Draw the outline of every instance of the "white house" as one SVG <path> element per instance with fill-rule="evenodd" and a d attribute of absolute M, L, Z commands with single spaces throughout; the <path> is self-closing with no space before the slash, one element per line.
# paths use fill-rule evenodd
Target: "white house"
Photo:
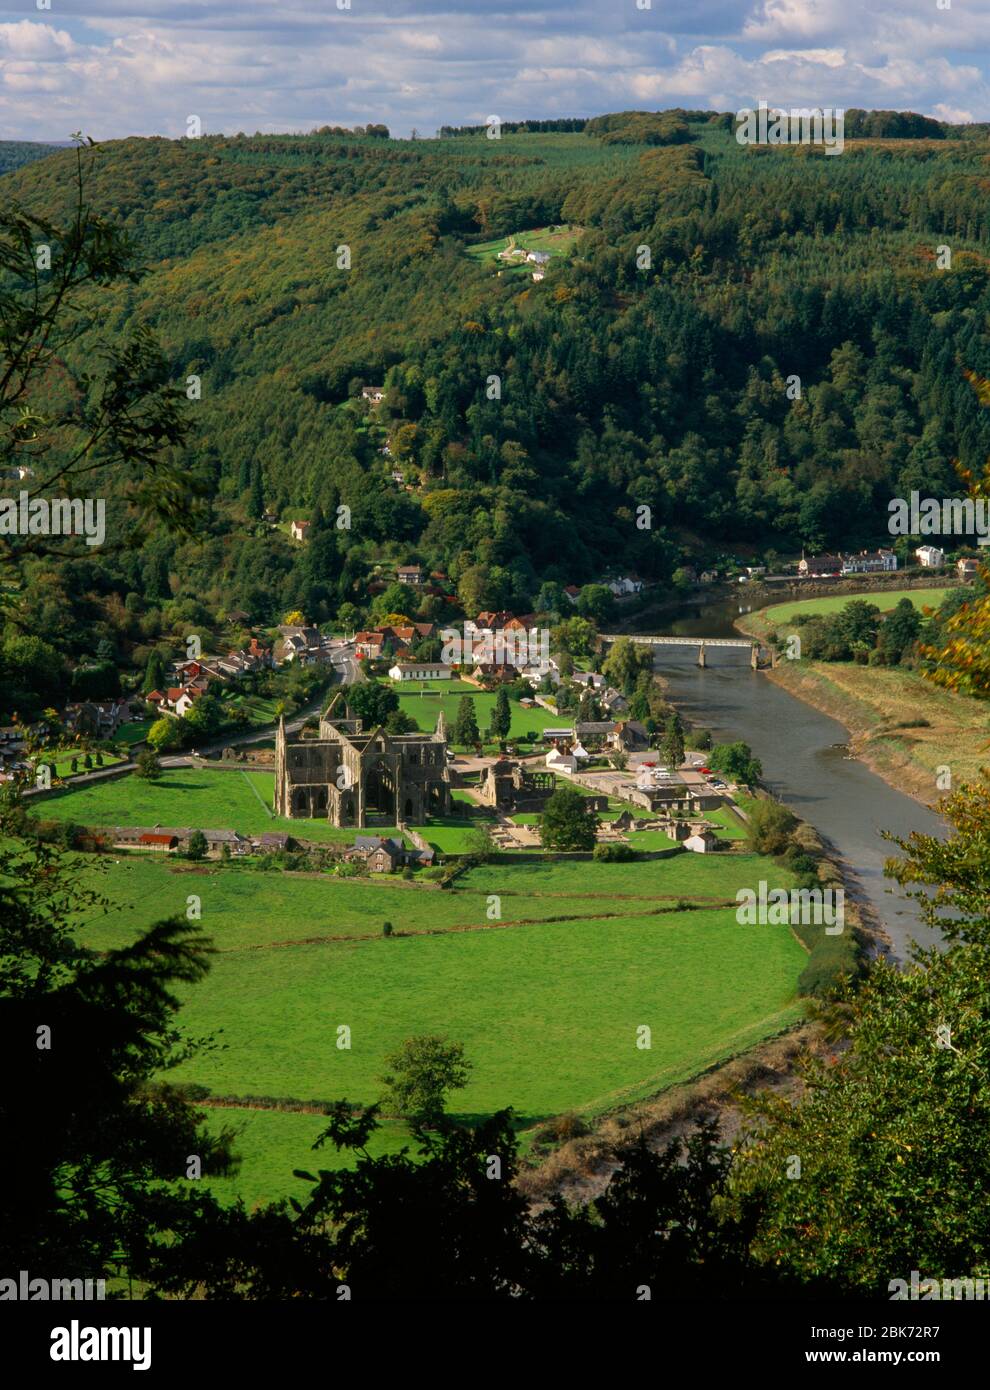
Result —
<path fill-rule="evenodd" d="M 562 753 L 557 749 L 553 749 L 546 757 L 546 766 L 549 770 L 569 776 L 577 771 L 577 758 Z"/>
<path fill-rule="evenodd" d="M 932 545 L 924 545 L 917 548 L 914 553 L 923 568 L 940 568 L 944 563 L 944 550 Z"/>
<path fill-rule="evenodd" d="M 607 586 L 616 598 L 640 593 L 644 587 L 642 581 L 629 576 L 621 576 L 608 582 Z"/>
<path fill-rule="evenodd" d="M 859 573 L 882 572 L 891 572 L 897 570 L 897 558 L 893 551 L 881 549 L 872 553 L 863 551 L 857 555 L 849 555 L 844 558 L 841 569 L 843 575 Z"/>
<path fill-rule="evenodd" d="M 425 575 L 421 566 L 417 565 L 398 566 L 396 573 L 396 578 L 399 583 L 411 585 L 419 585 L 425 583 Z"/>
<path fill-rule="evenodd" d="M 374 404 L 378 404 L 384 399 L 385 391 L 384 387 L 374 386 L 367 386 L 362 388 L 362 397 Z"/>
<path fill-rule="evenodd" d="M 704 829 L 696 832 L 683 841 L 684 847 L 689 850 L 699 853 L 704 853 L 714 850 L 718 839 L 712 831 Z"/>
<path fill-rule="evenodd" d="M 311 527 L 311 522 L 301 520 L 291 521 L 290 530 L 290 534 L 292 538 L 301 542 L 305 540 Z"/>
<path fill-rule="evenodd" d="M 413 663 L 397 662 L 388 672 L 390 678 L 396 681 L 435 680 L 447 680 L 451 678 L 452 672 L 451 666 L 437 662 L 431 663 Z"/>
<path fill-rule="evenodd" d="M 530 251 L 527 255 L 527 261 L 539 266 L 545 266 L 550 261 L 550 253 L 542 251 Z"/>

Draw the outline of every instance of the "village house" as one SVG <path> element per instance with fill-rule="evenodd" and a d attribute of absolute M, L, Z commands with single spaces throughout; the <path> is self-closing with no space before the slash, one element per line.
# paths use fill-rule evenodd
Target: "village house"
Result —
<path fill-rule="evenodd" d="M 408 849 L 403 842 L 393 837 L 367 836 L 357 835 L 347 858 L 364 860 L 370 872 L 392 872 L 408 863 L 427 867 L 434 862 L 435 856 L 433 849 Z"/>
<path fill-rule="evenodd" d="M 134 717 L 130 701 L 124 697 L 115 701 L 103 702 L 81 702 L 67 705 L 62 714 L 62 722 L 68 732 L 74 734 L 84 734 L 98 738 L 112 738 L 122 724 L 130 722 Z"/>
<path fill-rule="evenodd" d="M 632 576 L 623 576 L 609 581 L 607 586 L 615 597 L 624 597 L 640 593 L 644 586 L 641 580 Z"/>
<path fill-rule="evenodd" d="M 926 544 L 917 548 L 914 553 L 922 568 L 941 568 L 944 563 L 945 555 L 944 550 L 930 544 Z"/>
<path fill-rule="evenodd" d="M 578 763 L 576 758 L 571 754 L 565 753 L 556 747 L 546 755 L 545 763 L 548 770 L 553 772 L 570 776 L 577 771 Z"/>
<path fill-rule="evenodd" d="M 307 625 L 300 626 L 282 625 L 277 629 L 280 635 L 274 650 L 274 662 L 279 665 L 287 664 L 294 661 L 303 666 L 328 659 L 328 654 L 319 631 L 316 627 Z"/>
<path fill-rule="evenodd" d="M 975 579 L 979 573 L 980 563 L 978 560 L 971 558 L 962 558 L 957 561 L 957 572 L 961 580 L 968 580 Z"/>
<path fill-rule="evenodd" d="M 303 543 L 308 537 L 312 522 L 303 520 L 293 520 L 290 525 L 290 535 L 294 539 Z"/>
<path fill-rule="evenodd" d="M 424 680 L 446 680 L 451 678 L 452 668 L 448 665 L 438 663 L 397 662 L 388 672 L 390 678 L 398 682 Z"/>
<path fill-rule="evenodd" d="M 718 841 L 714 832 L 709 829 L 699 829 L 682 841 L 686 849 L 699 853 L 711 852 L 716 849 Z"/>
<path fill-rule="evenodd" d="M 798 564 L 798 574 L 803 577 L 810 577 L 837 576 L 841 574 L 843 562 L 841 555 L 825 555 L 802 557 Z"/>
<path fill-rule="evenodd" d="M 420 565 L 405 565 L 397 567 L 396 578 L 399 583 L 417 586 L 424 584 L 426 580 L 425 572 Z"/>
<path fill-rule="evenodd" d="M 366 386 L 362 388 L 362 398 L 376 405 L 382 402 L 385 396 L 385 390 L 384 386 Z"/>
<path fill-rule="evenodd" d="M 842 575 L 881 572 L 892 572 L 897 570 L 897 558 L 893 551 L 882 549 L 873 552 L 863 551 L 856 555 L 847 556 L 843 562 L 841 570 Z"/>
<path fill-rule="evenodd" d="M 360 658 L 365 658 L 371 660 L 376 660 L 380 657 L 385 640 L 383 633 L 378 631 L 366 631 L 355 634 L 355 645 L 356 655 Z"/>

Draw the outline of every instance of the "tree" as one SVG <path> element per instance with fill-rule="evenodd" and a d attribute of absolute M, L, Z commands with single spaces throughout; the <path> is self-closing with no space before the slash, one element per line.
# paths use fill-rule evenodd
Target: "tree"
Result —
<path fill-rule="evenodd" d="M 785 805 L 773 800 L 758 798 L 748 810 L 747 833 L 748 847 L 755 853 L 770 855 L 780 855 L 787 849 L 791 841 L 791 835 L 797 822 L 792 812 Z"/>
<path fill-rule="evenodd" d="M 679 768 L 684 759 L 685 751 L 683 728 L 679 717 L 675 712 L 666 722 L 663 736 L 660 746 L 660 751 L 666 765 L 673 769 Z"/>
<path fill-rule="evenodd" d="M 464 746 L 472 746 L 480 742 L 480 736 L 474 700 L 471 696 L 464 695 L 460 699 L 457 713 L 452 731 L 453 741 Z"/>
<path fill-rule="evenodd" d="M 385 728 L 388 733 L 398 735 L 409 733 L 417 731 L 418 727 L 416 720 L 405 711 L 400 708 L 389 713 L 385 722 Z"/>
<path fill-rule="evenodd" d="M 208 844 L 205 836 L 201 830 L 195 830 L 190 836 L 187 844 L 186 855 L 190 860 L 198 861 L 206 857 L 208 850 Z"/>
<path fill-rule="evenodd" d="M 602 667 L 602 673 L 611 684 L 628 696 L 636 690 L 639 679 L 645 673 L 648 680 L 652 680 L 653 655 L 652 650 L 648 645 L 634 643 L 630 638 L 621 637 L 612 644 Z"/>
<path fill-rule="evenodd" d="M 576 607 L 579 614 L 599 626 L 605 625 L 613 618 L 615 609 L 615 599 L 608 586 L 597 584 L 584 585 L 579 593 Z"/>
<path fill-rule="evenodd" d="M 163 655 L 159 649 L 153 648 L 149 654 L 141 689 L 143 694 L 149 694 L 154 691 L 162 689 L 165 679 L 165 668 Z"/>
<path fill-rule="evenodd" d="M 84 180 L 94 153 L 80 147 L 77 151 L 73 201 L 66 221 L 60 224 L 6 201 L 0 216 L 0 264 L 4 272 L 0 293 L 0 467 L 6 469 L 25 461 L 38 479 L 29 485 L 30 494 L 79 495 L 86 481 L 99 471 L 107 481 L 101 485 L 130 500 L 136 510 L 136 533 L 160 520 L 174 531 L 191 530 L 195 498 L 202 490 L 179 447 L 187 437 L 183 392 L 171 381 L 171 367 L 147 329 L 138 326 L 117 346 L 104 339 L 90 340 L 84 352 L 74 352 L 101 312 L 97 288 L 139 280 L 134 246 L 119 228 L 87 207 Z M 7 536 L 0 561 L 17 566 L 29 555 L 64 553 L 73 542 L 40 534 Z M 49 247 L 50 267 L 42 266 L 38 248 Z M 56 377 L 65 390 L 51 391 Z"/>
<path fill-rule="evenodd" d="M 351 602 L 343 602 L 337 610 L 337 621 L 345 634 L 355 632 L 361 620 L 361 613 L 357 606 Z"/>
<path fill-rule="evenodd" d="M 753 757 L 751 749 L 745 742 L 739 741 L 731 744 L 716 744 L 708 757 L 708 765 L 724 774 L 733 781 L 751 784 L 758 782 L 762 774 L 762 766 L 758 759 Z"/>
<path fill-rule="evenodd" d="M 561 786 L 548 798 L 540 820 L 540 829 L 542 844 L 547 849 L 562 851 L 593 850 L 595 845 L 596 818 L 589 805 L 589 800 L 574 788 L 569 786 Z"/>
<path fill-rule="evenodd" d="M 442 1123 L 448 1092 L 466 1086 L 472 1066 L 466 1059 L 463 1045 L 436 1035 L 419 1035 L 408 1039 L 396 1050 L 386 1056 L 385 1063 L 389 1070 L 381 1079 L 386 1089 L 382 1102 L 387 1111 L 406 1117 L 419 1126 L 435 1128 Z"/>
<path fill-rule="evenodd" d="M 986 1268 L 990 1255 L 985 1195 L 990 1182 L 990 976 L 985 948 L 969 945 L 917 953 L 907 971 L 878 960 L 858 995 L 846 1003 L 848 1037 L 842 1051 L 806 1057 L 802 1066 L 803 1098 L 798 1104 L 766 1093 L 749 1107 L 767 1128 L 751 1137 L 738 1162 L 733 1182 L 737 1203 L 754 1202 L 764 1210 L 752 1249 L 758 1260 L 777 1261 L 800 1278 L 837 1278 L 846 1293 L 889 1298 L 888 1280 L 895 1275 L 909 1282 L 912 1269 L 929 1278 L 957 1278 Z M 793 1155 L 801 1158 L 800 1182 L 791 1180 Z"/>
<path fill-rule="evenodd" d="M 888 664 L 898 664 L 914 645 L 920 634 L 922 626 L 921 614 L 909 598 L 903 598 L 896 606 L 882 621 L 878 636 L 878 648 L 883 652 Z"/>
<path fill-rule="evenodd" d="M 551 630 L 551 646 L 554 652 L 568 653 L 576 661 L 589 661 L 598 636 L 593 625 L 588 619 L 578 616 L 567 619 Z"/>
<path fill-rule="evenodd" d="M 497 692 L 495 704 L 492 709 L 490 720 L 489 729 L 494 738 L 502 741 L 508 737 L 511 726 L 511 707 L 508 692 L 504 686 L 500 686 Z"/>
<path fill-rule="evenodd" d="M 202 737 L 209 737 L 218 732 L 224 721 L 224 711 L 219 701 L 211 694 L 204 694 L 195 701 L 182 718 L 180 731 L 184 742 L 192 744 Z"/>
<path fill-rule="evenodd" d="M 176 1263 L 186 1239 L 195 1242 L 218 1209 L 210 1195 L 185 1183 L 187 1155 L 199 1155 L 204 1177 L 231 1173 L 230 1130 L 211 1135 L 199 1113 L 162 1076 L 191 1052 L 176 1030 L 177 987 L 187 988 L 205 976 L 212 945 L 185 917 L 155 922 L 126 945 L 96 952 L 82 948 L 76 938 L 79 921 L 109 907 L 84 881 L 79 860 L 50 845 L 19 837 L 17 803 L 5 798 L 0 806 L 0 1044 L 6 1063 L 0 1074 L 0 1128 L 21 1138 L 0 1151 L 0 1220 L 5 1258 L 16 1268 L 57 1268 L 62 1277 L 110 1278 L 121 1262 L 136 1279 L 144 1276 L 158 1241 Z"/>
<path fill-rule="evenodd" d="M 155 753 L 165 752 L 179 747 L 182 741 L 179 721 L 170 716 L 162 716 L 151 725 L 146 736 L 146 742 Z"/>
<path fill-rule="evenodd" d="M 399 709 L 399 697 L 393 687 L 374 679 L 349 686 L 347 693 L 347 702 L 354 716 L 362 720 L 365 729 L 370 730 L 380 725 L 384 725 L 391 714 Z"/>
<path fill-rule="evenodd" d="M 136 758 L 135 776 L 148 781 L 158 780 L 162 774 L 162 767 L 156 752 L 151 747 L 140 751 Z"/>

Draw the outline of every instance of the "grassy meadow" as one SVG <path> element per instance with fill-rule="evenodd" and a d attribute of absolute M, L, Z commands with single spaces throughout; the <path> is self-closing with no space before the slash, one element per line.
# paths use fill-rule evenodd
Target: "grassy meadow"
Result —
<path fill-rule="evenodd" d="M 763 636 L 785 624 L 790 623 L 800 614 L 825 616 L 839 612 L 855 598 L 874 604 L 882 613 L 892 609 L 904 598 L 909 598 L 917 608 L 937 607 L 949 591 L 948 586 L 926 588 L 883 590 L 840 594 L 790 601 L 765 608 L 747 616 L 737 624 L 755 636 Z"/>
<path fill-rule="evenodd" d="M 85 885 L 98 887 L 112 910 L 94 913 L 79 925 L 82 941 L 97 951 L 124 945 L 154 919 L 185 911 L 191 893 L 200 900 L 200 924 L 217 950 L 207 980 L 184 991 L 180 1025 L 191 1037 L 213 1036 L 217 1045 L 187 1061 L 172 1076 L 242 1101 L 240 1107 L 206 1106 L 209 1126 L 241 1125 L 242 1171 L 215 1185 L 252 1203 L 300 1191 L 291 1169 L 351 1162 L 332 1150 L 308 1153 L 322 1117 L 290 1110 L 252 1108 L 247 1098 L 375 1100 L 386 1054 L 412 1034 L 435 1031 L 462 1042 L 473 1065 L 469 1086 L 452 1098 L 452 1111 L 470 1117 L 512 1104 L 523 1129 L 566 1109 L 592 1114 L 663 1089 L 795 1022 L 802 1012 L 795 985 L 807 953 L 788 928 L 740 928 L 731 905 L 738 889 L 763 879 L 789 887 L 789 875 L 756 855 L 692 856 L 633 864 L 573 863 L 489 864 L 471 870 L 447 890 L 389 879 L 343 880 L 328 874 L 263 872 L 242 865 L 198 864 L 124 853 L 89 859 Z M 374 1150 L 389 1153 L 408 1139 L 402 1122 L 388 1120 Z M 651 1050 L 635 1047 L 636 1028 L 645 1023 L 653 1029 Z M 350 1028 L 351 1048 L 336 1047 L 339 1025 Z M 215 782 L 233 786 L 240 778 L 217 773 Z M 393 922 L 394 937 L 382 937 L 383 921 Z"/>

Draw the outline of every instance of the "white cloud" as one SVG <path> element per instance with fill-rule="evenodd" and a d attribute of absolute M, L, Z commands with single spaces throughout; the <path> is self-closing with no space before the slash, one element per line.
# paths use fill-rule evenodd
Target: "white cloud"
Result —
<path fill-rule="evenodd" d="M 338 12 L 332 0 L 208 0 L 58 0 L 59 18 L 0 23 L 0 126 L 7 137 L 60 138 L 80 127 L 100 140 L 130 134 L 183 134 L 187 113 L 199 113 L 208 132 L 386 121 L 396 133 L 430 132 L 443 123 L 475 123 L 496 110 L 507 120 L 526 116 L 587 115 L 626 107 L 686 104 L 733 111 L 762 99 L 781 106 L 884 106 L 938 113 L 942 107 L 990 120 L 990 4 L 956 0 L 951 11 L 936 11 L 932 0 L 750 0 L 692 0 L 691 5 L 656 4 L 647 12 L 621 0 L 387 0 L 354 0 L 351 11 Z"/>

